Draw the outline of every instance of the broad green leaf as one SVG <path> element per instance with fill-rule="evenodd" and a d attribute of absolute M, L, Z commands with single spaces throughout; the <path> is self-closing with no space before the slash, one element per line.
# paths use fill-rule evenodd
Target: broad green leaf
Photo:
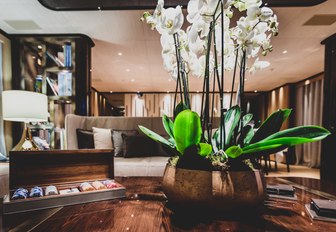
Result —
<path fill-rule="evenodd" d="M 169 136 L 172 138 L 174 138 L 173 131 L 174 124 L 172 120 L 166 115 L 164 114 L 162 118 L 162 123 L 163 121 L 164 128 Z"/>
<path fill-rule="evenodd" d="M 214 133 L 212 137 L 211 142 L 213 147 L 214 153 L 217 153 L 220 148 L 219 140 L 218 136 L 219 138 L 219 129 L 217 129 Z"/>
<path fill-rule="evenodd" d="M 243 150 L 238 146 L 233 146 L 229 147 L 229 148 L 225 150 L 226 155 L 232 158 L 236 158 L 240 156 L 242 153 L 243 155 Z"/>
<path fill-rule="evenodd" d="M 197 113 L 190 110 L 185 110 L 181 112 L 180 112 L 176 118 L 174 122 L 174 136 L 176 144 L 177 150 L 182 154 L 184 154 L 184 150 L 190 146 L 192 145 L 196 145 L 200 143 L 202 131 L 200 118 Z"/>
<path fill-rule="evenodd" d="M 207 155 L 211 154 L 212 150 L 212 146 L 210 144 L 204 143 L 199 143 L 199 155 L 204 156 L 209 156 Z"/>
<path fill-rule="evenodd" d="M 254 130 L 252 126 L 248 125 L 244 127 L 243 130 L 244 146 L 248 144 L 249 144 L 249 143 L 254 135 Z"/>
<path fill-rule="evenodd" d="M 305 143 L 317 141 L 321 140 L 328 136 L 330 133 L 329 131 L 321 127 L 317 126 L 301 126 L 281 131 L 269 136 L 266 138 L 256 143 L 251 144 L 243 148 L 243 153 L 247 153 L 258 152 L 276 148 L 284 145 L 287 146 L 292 146 Z"/>
<path fill-rule="evenodd" d="M 267 145 L 265 144 L 263 145 L 259 146 L 261 147 L 257 147 L 250 149 L 244 149 L 243 147 L 243 151 L 242 154 L 260 153 L 267 154 L 266 151 L 271 151 L 271 149 L 273 153 L 273 150 L 284 146 L 281 144 L 271 144 Z M 282 150 L 287 147 L 289 146 L 285 146 L 285 147 L 280 150 Z"/>
<path fill-rule="evenodd" d="M 241 114 L 241 110 L 240 110 L 239 106 L 233 106 L 233 107 L 229 109 L 225 115 L 224 119 L 225 121 L 225 147 L 229 145 L 233 135 L 233 133 L 239 122 Z"/>
<path fill-rule="evenodd" d="M 275 139 L 285 137 L 300 137 L 313 139 L 315 141 L 321 140 L 330 135 L 330 132 L 326 129 L 322 127 L 318 126 L 298 126 L 300 127 L 296 127 L 284 130 L 273 134 L 269 136 L 263 140 L 261 142 L 265 140 Z"/>
<path fill-rule="evenodd" d="M 174 139 L 175 138 L 169 138 L 168 140 L 170 143 L 174 145 L 174 147 L 176 147 L 176 143 Z"/>
<path fill-rule="evenodd" d="M 244 127 L 252 120 L 253 116 L 253 114 L 249 113 L 245 115 L 244 114 L 242 121 L 243 119 L 243 127 Z"/>
<path fill-rule="evenodd" d="M 292 110 L 290 109 L 285 109 L 281 110 L 281 109 L 277 111 L 272 113 L 262 124 L 253 137 L 250 142 L 253 143 L 259 142 L 261 140 L 279 131 L 283 123 L 289 116 Z"/>
<path fill-rule="evenodd" d="M 251 155 L 255 156 L 253 157 L 260 156 L 269 154 L 273 154 L 283 150 L 289 147 L 287 145 L 277 146 L 279 145 L 272 146 L 272 145 L 268 147 L 259 148 L 262 150 L 257 151 L 253 149 L 245 151 L 243 151 L 243 154 L 238 158 L 245 159 L 251 158 Z"/>
<path fill-rule="evenodd" d="M 156 141 L 166 145 L 170 147 L 174 148 L 174 145 L 172 144 L 167 140 L 158 134 L 154 132 L 143 126 L 139 125 L 140 130 L 146 135 L 152 139 Z"/>
<path fill-rule="evenodd" d="M 184 111 L 185 110 L 189 108 L 184 104 L 181 102 L 175 107 L 174 112 L 174 118 L 176 118 L 180 112 Z"/>

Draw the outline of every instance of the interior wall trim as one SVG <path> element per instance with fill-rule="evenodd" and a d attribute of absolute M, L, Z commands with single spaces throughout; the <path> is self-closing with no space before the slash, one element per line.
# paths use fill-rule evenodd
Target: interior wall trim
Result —
<path fill-rule="evenodd" d="M 51 10 L 58 11 L 85 11 L 90 10 L 94 11 L 105 10 L 129 10 L 152 9 L 156 9 L 157 0 L 105 0 L 56 0 L 38 0 L 43 6 Z M 322 3 L 327 0 L 268 0 L 267 5 L 271 7 L 305 7 L 314 6 Z M 173 7 L 177 5 L 181 5 L 182 7 L 186 8 L 189 0 L 165 0 L 165 7 Z"/>
<path fill-rule="evenodd" d="M 6 37 L 6 38 L 11 39 L 11 35 L 6 32 L 0 28 L 0 34 L 1 34 Z"/>

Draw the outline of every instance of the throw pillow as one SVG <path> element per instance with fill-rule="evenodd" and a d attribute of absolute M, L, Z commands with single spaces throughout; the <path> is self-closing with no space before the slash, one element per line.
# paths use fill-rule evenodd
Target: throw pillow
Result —
<path fill-rule="evenodd" d="M 117 157 L 123 157 L 123 141 L 122 134 L 129 135 L 138 135 L 138 131 L 136 130 L 112 130 L 112 136 L 114 148 L 114 155 Z"/>
<path fill-rule="evenodd" d="M 95 149 L 112 149 L 113 147 L 112 141 L 111 130 L 109 129 L 104 128 L 100 128 L 92 127 L 94 136 L 94 145 Z"/>
<path fill-rule="evenodd" d="M 79 129 L 80 128 L 76 129 L 77 139 L 78 148 L 81 149 L 94 149 L 94 138 L 93 131 L 91 130 L 87 130 Z"/>
<path fill-rule="evenodd" d="M 157 143 L 151 139 L 146 136 L 138 135 L 130 135 L 122 134 L 123 142 L 123 152 L 124 158 L 143 157 L 152 156 L 156 155 L 157 149 Z"/>

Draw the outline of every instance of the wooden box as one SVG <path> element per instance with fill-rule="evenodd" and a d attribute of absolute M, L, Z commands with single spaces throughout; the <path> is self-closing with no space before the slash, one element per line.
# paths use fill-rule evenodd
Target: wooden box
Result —
<path fill-rule="evenodd" d="M 10 152 L 10 170 L 9 183 L 10 193 L 4 197 L 3 209 L 3 213 L 7 214 L 57 207 L 76 204 L 98 201 L 125 197 L 125 193 L 126 189 L 121 185 L 112 189 L 98 190 L 61 195 L 45 196 L 45 190 L 42 197 L 12 200 L 11 198 L 17 188 L 23 187 L 29 191 L 32 187 L 37 186 L 42 187 L 44 191 L 47 185 L 54 185 L 60 190 L 79 186 L 83 182 L 91 182 L 98 180 L 114 179 L 113 150 L 53 150 L 51 151 L 28 151 Z"/>

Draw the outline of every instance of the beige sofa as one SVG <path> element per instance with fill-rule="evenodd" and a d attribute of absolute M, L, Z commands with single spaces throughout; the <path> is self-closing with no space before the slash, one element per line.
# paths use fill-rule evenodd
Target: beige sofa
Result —
<path fill-rule="evenodd" d="M 162 120 L 161 117 L 97 117 L 79 116 L 71 114 L 66 116 L 65 123 L 67 149 L 78 149 L 76 129 L 78 128 L 87 130 L 91 130 L 92 127 L 105 128 L 109 128 L 117 130 L 127 130 L 138 129 L 138 125 L 142 125 L 160 134 L 166 134 L 162 124 Z M 114 169 L 115 176 L 162 176 L 169 157 L 164 157 L 155 156 L 151 157 L 131 158 L 115 157 L 114 160 L 115 171 Z"/>

